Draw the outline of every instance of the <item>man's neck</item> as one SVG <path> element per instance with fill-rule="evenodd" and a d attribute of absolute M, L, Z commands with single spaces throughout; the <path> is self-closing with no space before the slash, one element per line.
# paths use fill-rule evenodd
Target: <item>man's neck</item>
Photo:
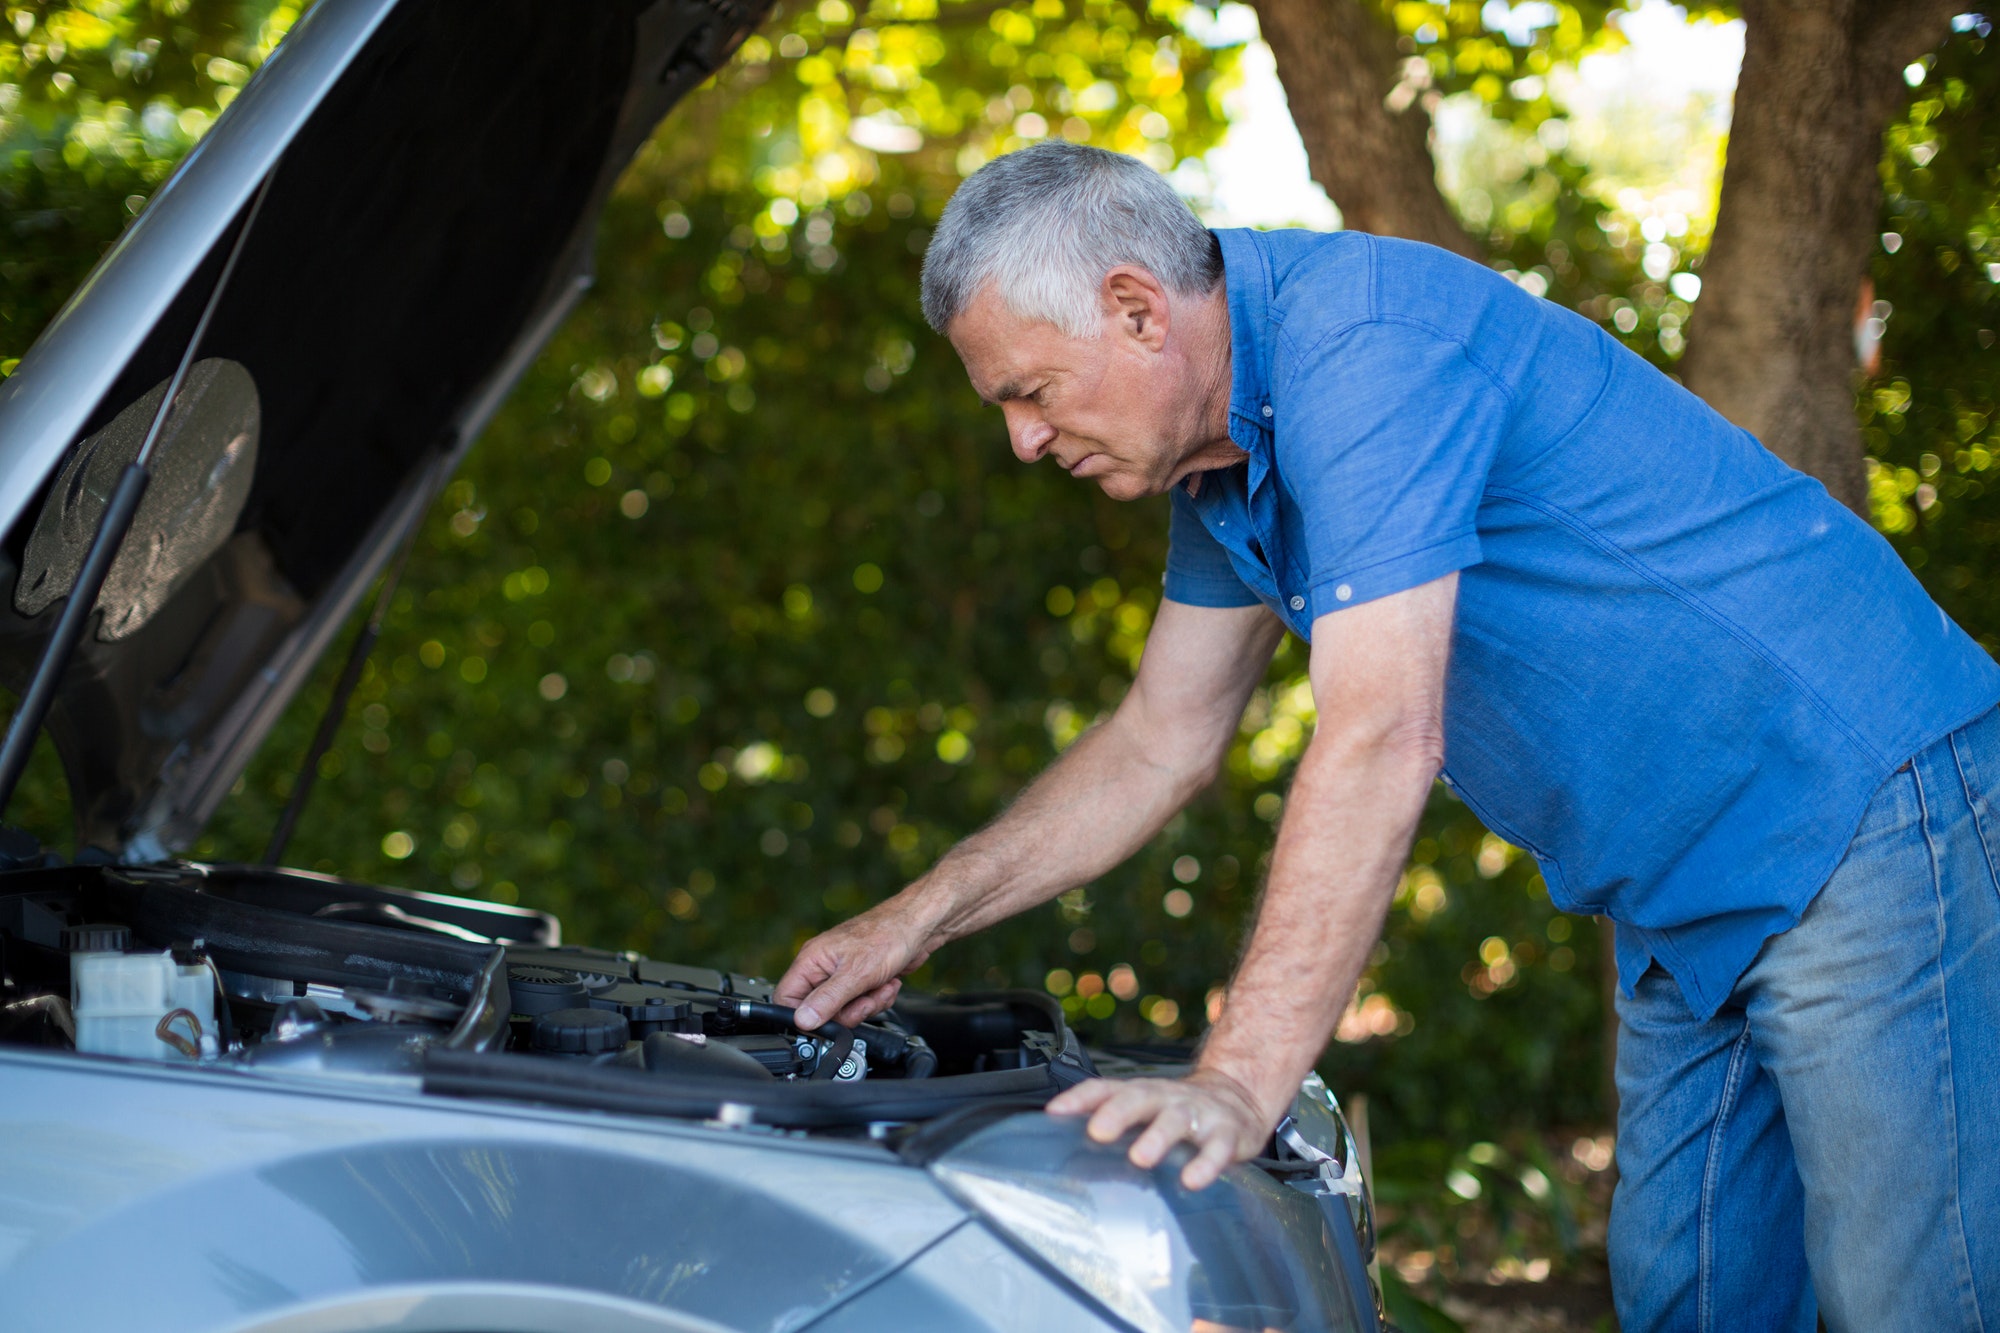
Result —
<path fill-rule="evenodd" d="M 1233 382 L 1231 332 L 1226 283 L 1218 283 L 1212 293 L 1190 304 L 1184 317 L 1194 326 L 1191 347 L 1201 350 L 1195 359 L 1200 368 L 1192 401 L 1192 413 L 1201 423 L 1191 447 L 1176 470 L 1172 485 L 1188 484 L 1190 495 L 1199 493 L 1199 474 L 1235 465 L 1249 456 L 1230 436 L 1229 419 Z"/>

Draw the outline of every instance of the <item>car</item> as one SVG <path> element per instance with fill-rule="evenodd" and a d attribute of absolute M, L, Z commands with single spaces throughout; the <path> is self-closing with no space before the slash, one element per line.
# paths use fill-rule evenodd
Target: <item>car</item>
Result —
<path fill-rule="evenodd" d="M 716 69 L 763 17 L 763 0 L 319 0 L 235 100 L 0 388 L 0 678 L 21 697 L 0 753 L 0 803 L 44 727 L 65 767 L 80 852 L 69 862 L 15 830 L 0 834 L 0 1329 L 459 1333 L 695 1330 L 1371 1330 L 1380 1326 L 1369 1196 L 1354 1139 L 1323 1083 L 1309 1078 L 1262 1157 L 1191 1193 L 1169 1163 L 1148 1171 L 1041 1108 L 1058 1091 L 1092 1075 L 1179 1074 L 1185 1055 L 1089 1049 L 1037 990 L 907 996 L 870 1023 L 802 1030 L 759 977 L 567 944 L 554 917 L 534 910 L 304 873 L 266 864 L 201 864 L 182 858 L 301 684 L 411 540 L 428 506 L 526 364 L 588 284 L 597 215 L 616 175 L 677 100 Z"/>

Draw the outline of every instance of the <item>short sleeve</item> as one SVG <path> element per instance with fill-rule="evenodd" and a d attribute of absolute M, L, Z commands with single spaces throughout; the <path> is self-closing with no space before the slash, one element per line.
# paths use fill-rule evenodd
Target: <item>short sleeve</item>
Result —
<path fill-rule="evenodd" d="M 1227 552 L 1202 523 L 1191 500 L 1179 486 L 1172 489 L 1169 540 L 1164 587 L 1165 598 L 1187 605 L 1220 608 L 1256 605 L 1260 600 L 1238 577 Z"/>
<path fill-rule="evenodd" d="M 1311 617 L 1411 589 L 1480 562 L 1476 513 L 1511 412 L 1511 397 L 1460 343 L 1416 324 L 1376 320 L 1328 337 L 1297 360 L 1273 395 L 1276 463 L 1303 516 Z"/>

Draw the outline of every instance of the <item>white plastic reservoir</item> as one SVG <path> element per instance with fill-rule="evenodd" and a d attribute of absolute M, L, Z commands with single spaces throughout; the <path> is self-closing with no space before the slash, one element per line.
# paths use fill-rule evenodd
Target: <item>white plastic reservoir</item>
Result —
<path fill-rule="evenodd" d="M 77 1032 L 76 1047 L 81 1052 L 153 1059 L 182 1060 L 195 1058 L 181 1043 L 198 1051 L 203 1037 L 214 1033 L 214 978 L 205 964 L 178 965 L 170 953 L 79 952 L 71 954 L 72 1002 Z"/>

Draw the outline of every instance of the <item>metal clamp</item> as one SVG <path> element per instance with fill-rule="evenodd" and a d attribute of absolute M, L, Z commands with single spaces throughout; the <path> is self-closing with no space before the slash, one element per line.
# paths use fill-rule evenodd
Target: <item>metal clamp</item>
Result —
<path fill-rule="evenodd" d="M 1275 1132 L 1278 1139 L 1301 1159 L 1315 1165 L 1318 1189 L 1314 1191 L 1357 1198 L 1363 1198 L 1365 1189 L 1356 1153 L 1350 1149 L 1344 1154 L 1345 1160 L 1309 1142 L 1300 1131 L 1295 1117 L 1288 1115 L 1278 1125 Z"/>
<path fill-rule="evenodd" d="M 1372 1201 L 1361 1166 L 1358 1144 L 1323 1084 L 1314 1074 L 1304 1081 L 1298 1103 L 1301 1112 L 1330 1132 L 1309 1136 L 1296 1114 L 1286 1116 L 1274 1131 L 1279 1142 L 1302 1161 L 1314 1165 L 1314 1176 L 1290 1182 L 1293 1188 L 1322 1200 L 1342 1199 L 1364 1255 L 1372 1256 L 1374 1248 L 1374 1222 Z"/>

